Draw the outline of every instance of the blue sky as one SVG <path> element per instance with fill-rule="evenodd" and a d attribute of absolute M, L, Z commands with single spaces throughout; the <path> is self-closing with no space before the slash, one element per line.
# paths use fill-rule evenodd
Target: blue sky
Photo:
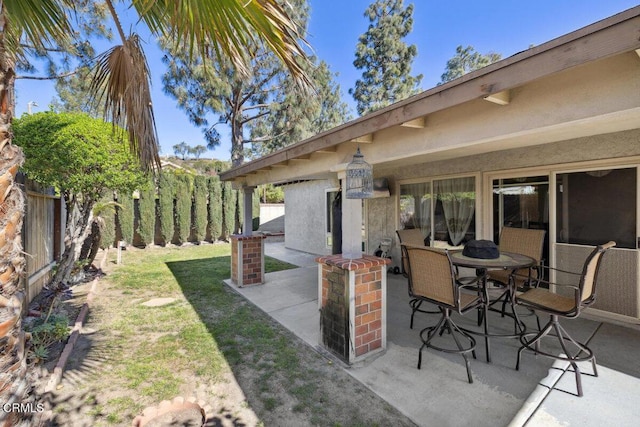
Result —
<path fill-rule="evenodd" d="M 638 5 L 637 1 L 627 0 L 551 0 L 523 1 L 507 0 L 469 1 L 453 0 L 446 1 L 414 0 L 414 24 L 412 32 L 405 41 L 418 47 L 418 55 L 413 63 L 413 74 L 423 74 L 422 89 L 429 89 L 438 83 L 447 61 L 453 56 L 458 45 L 471 45 L 480 53 L 497 52 L 504 58 Z M 351 106 L 352 114 L 356 118 L 355 103 L 348 93 L 362 73 L 353 66 L 355 48 L 359 36 L 366 31 L 368 20 L 362 15 L 372 0 L 308 0 L 311 8 L 308 40 L 318 57 L 328 63 L 333 73 L 337 72 L 343 100 Z M 162 155 L 173 155 L 172 146 L 184 141 L 191 146 L 206 144 L 202 131 L 191 124 L 184 113 L 176 107 L 174 100 L 163 93 L 161 79 L 165 67 L 160 61 L 161 53 L 153 41 L 149 38 L 145 47 L 152 73 L 154 108 Z M 27 111 L 27 103 L 32 102 L 39 104 L 32 111 L 45 111 L 55 95 L 53 83 L 46 81 L 16 80 L 17 99 L 16 112 L 18 116 Z M 230 158 L 230 145 L 223 134 L 222 144 L 213 151 L 209 151 L 202 156 L 226 160 Z"/>

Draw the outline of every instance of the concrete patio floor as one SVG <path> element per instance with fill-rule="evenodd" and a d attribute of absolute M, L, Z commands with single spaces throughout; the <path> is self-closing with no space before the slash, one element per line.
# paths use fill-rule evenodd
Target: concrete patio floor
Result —
<path fill-rule="evenodd" d="M 423 353 L 422 370 L 417 370 L 418 350 L 421 344 L 419 334 L 422 329 L 435 323 L 438 317 L 434 314 L 417 313 L 413 329 L 409 328 L 411 311 L 408 304 L 407 281 L 400 275 L 389 274 L 387 290 L 387 350 L 355 365 L 343 365 L 346 371 L 419 425 L 460 426 L 557 426 L 578 425 L 582 427 L 607 425 L 626 426 L 638 425 L 636 403 L 640 400 L 640 328 L 606 323 L 583 314 L 582 318 L 561 322 L 574 338 L 588 344 L 597 356 L 599 377 L 582 376 L 584 396 L 577 398 L 574 372 L 565 372 L 567 365 L 527 352 L 523 353 L 520 371 L 514 370 L 519 342 L 512 338 L 492 338 L 491 343 L 492 363 L 486 363 L 484 339 L 477 337 L 477 359 L 470 360 L 474 384 L 468 384 L 462 357 L 426 349 Z M 284 248 L 284 242 L 265 243 L 265 253 L 271 257 L 292 263 L 300 268 L 267 274 L 263 285 L 240 288 L 227 281 L 228 285 L 314 348 L 319 349 L 318 270 L 316 256 Z M 492 312 L 489 322 L 493 330 L 506 333 L 513 329 L 513 323 Z M 475 329 L 475 312 L 454 319 L 461 326 Z M 528 326 L 536 324 L 533 315 L 524 318 Z M 581 371 L 591 373 L 591 366 L 588 362 Z"/>

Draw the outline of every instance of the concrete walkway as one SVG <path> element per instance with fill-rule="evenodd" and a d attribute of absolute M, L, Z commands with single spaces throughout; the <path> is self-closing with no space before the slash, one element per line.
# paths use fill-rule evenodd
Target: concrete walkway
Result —
<path fill-rule="evenodd" d="M 547 358 L 524 352 L 520 370 L 514 369 L 519 341 L 509 338 L 492 338 L 491 343 L 492 364 L 485 361 L 485 346 L 482 338 L 478 336 L 477 359 L 470 362 L 475 383 L 468 384 L 462 357 L 424 349 L 422 370 L 417 369 L 420 330 L 435 323 L 438 315 L 417 313 L 413 330 L 409 328 L 411 310 L 408 305 L 407 282 L 401 275 L 389 274 L 388 279 L 387 350 L 376 357 L 353 366 L 345 366 L 346 371 L 421 426 L 563 426 L 572 425 L 584 427 L 608 425 L 625 426 L 637 425 L 637 409 L 633 407 L 640 399 L 640 329 L 589 320 L 586 316 L 562 323 L 573 337 L 587 343 L 597 355 L 599 378 L 582 375 L 584 398 L 575 397 L 575 375 L 565 371 L 567 367 Z M 318 268 L 313 255 L 285 249 L 283 243 L 265 243 L 266 255 L 295 264 L 300 268 L 267 274 L 265 284 L 243 288 L 227 283 L 234 289 L 313 347 L 319 349 Z M 489 323 L 493 330 L 507 333 L 513 329 L 513 323 L 492 314 Z M 462 327 L 475 328 L 475 313 L 454 318 Z M 532 328 L 536 320 L 531 316 L 524 320 Z M 582 372 L 591 372 L 589 363 Z"/>

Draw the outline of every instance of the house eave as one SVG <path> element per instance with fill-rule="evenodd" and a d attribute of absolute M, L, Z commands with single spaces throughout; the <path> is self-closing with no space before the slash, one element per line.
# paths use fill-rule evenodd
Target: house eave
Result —
<path fill-rule="evenodd" d="M 490 98 L 504 100 L 504 92 L 537 80 L 584 64 L 640 49 L 640 5 L 517 54 L 447 83 L 427 90 L 407 99 L 346 123 L 270 154 L 222 173 L 221 179 L 227 181 L 240 181 L 249 175 L 275 167 L 288 165 L 292 160 L 310 157 L 313 153 L 333 151 L 340 145 L 388 128 L 418 121 L 435 112 L 460 105 L 473 100 Z"/>

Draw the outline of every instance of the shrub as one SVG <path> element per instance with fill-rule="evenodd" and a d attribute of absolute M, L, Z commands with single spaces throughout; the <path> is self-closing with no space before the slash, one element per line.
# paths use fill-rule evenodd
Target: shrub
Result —
<path fill-rule="evenodd" d="M 162 172 L 160 176 L 159 185 L 159 211 L 161 231 L 162 238 L 165 244 L 170 243 L 174 234 L 174 212 L 175 176 L 169 172 Z"/>
<path fill-rule="evenodd" d="M 150 176 L 149 182 L 145 188 L 140 191 L 139 205 L 139 211 L 138 232 L 144 244 L 149 245 L 154 243 L 156 212 L 156 187 L 154 178 Z"/>
<path fill-rule="evenodd" d="M 191 231 L 192 184 L 192 176 L 185 174 L 176 175 L 175 196 L 175 225 L 177 226 L 179 243 L 183 243 L 187 242 Z"/>
<path fill-rule="evenodd" d="M 209 203 L 208 204 L 208 218 L 209 234 L 211 241 L 215 241 L 221 237 L 223 229 L 222 191 L 222 185 L 218 177 L 210 177 L 207 182 Z"/>
<path fill-rule="evenodd" d="M 196 241 L 203 241 L 205 237 L 207 225 L 207 177 L 200 175 L 194 177 L 194 188 L 193 192 L 194 210 L 193 221 L 194 237 Z"/>
<path fill-rule="evenodd" d="M 65 340 L 69 335 L 69 319 L 64 315 L 52 315 L 47 319 L 38 319 L 33 325 L 30 331 L 31 332 L 30 349 L 31 357 L 35 362 L 48 359 L 48 351 L 51 346 L 56 343 Z"/>

